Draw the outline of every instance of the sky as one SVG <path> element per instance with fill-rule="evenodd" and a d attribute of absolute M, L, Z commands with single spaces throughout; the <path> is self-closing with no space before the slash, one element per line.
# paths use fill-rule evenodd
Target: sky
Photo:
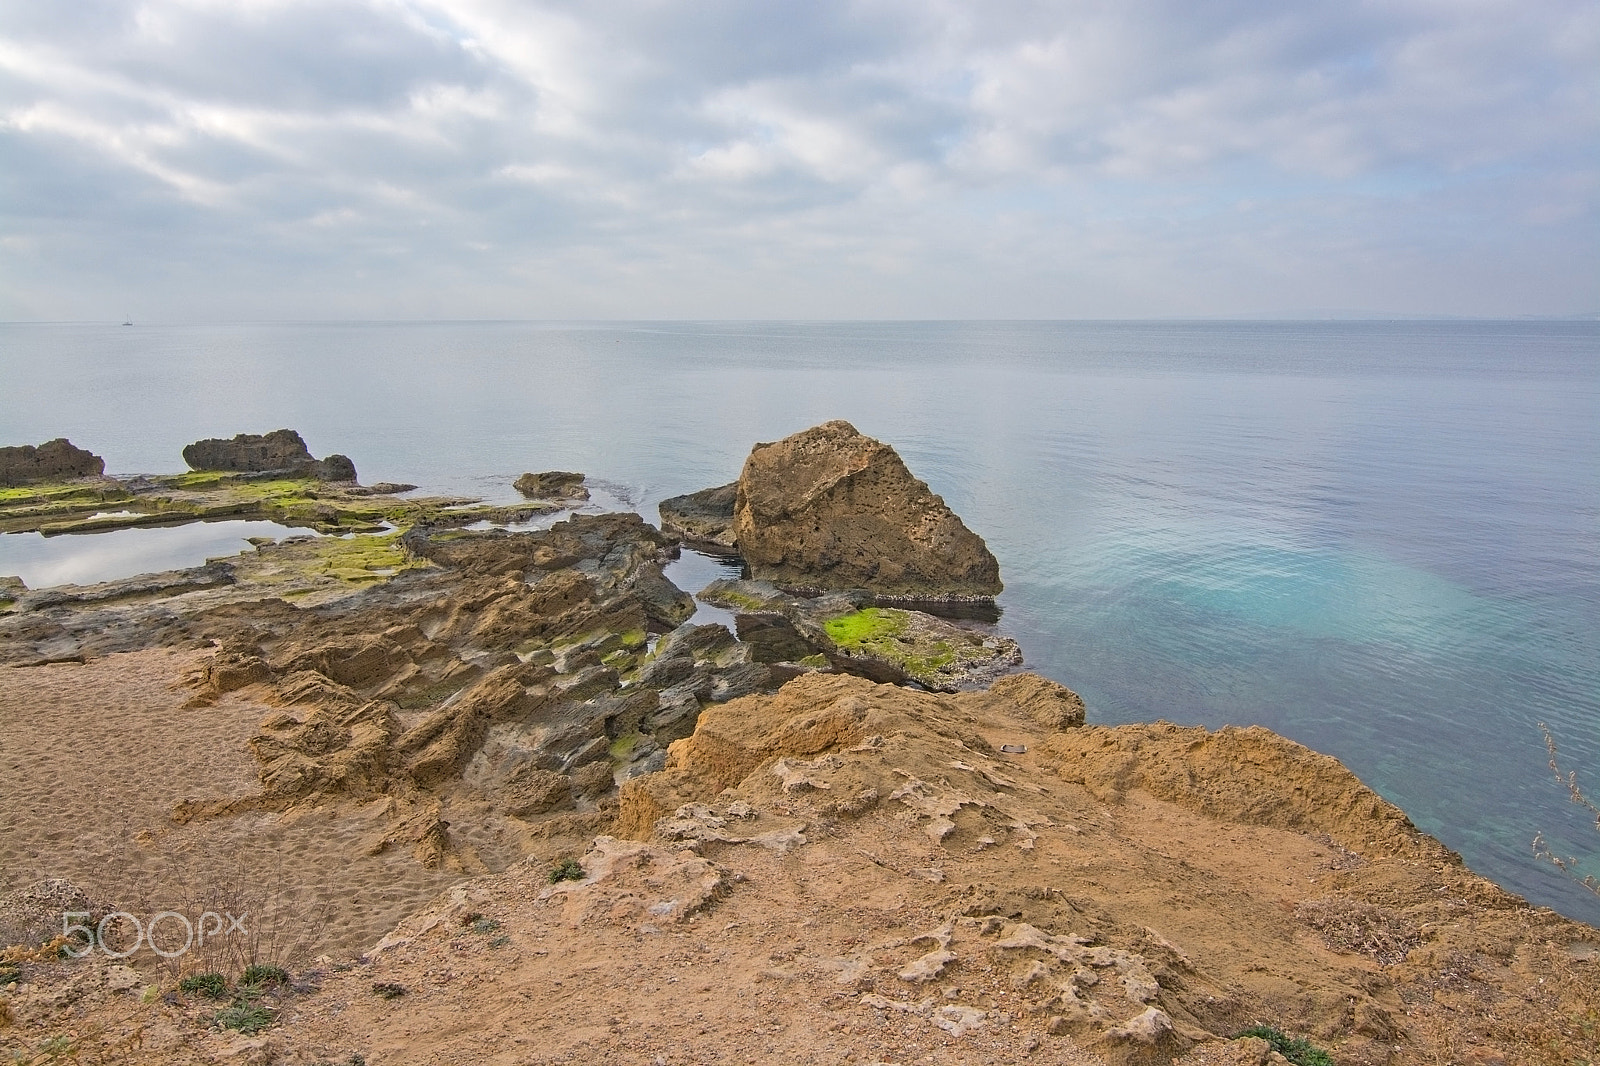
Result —
<path fill-rule="evenodd" d="M 1124 0 L 618 1 L 600 4 L 494 0 L 0 0 L 0 320 L 609 319 L 885 319 L 1566 315 L 1600 311 L 1600 6 L 1589 0 Z"/>

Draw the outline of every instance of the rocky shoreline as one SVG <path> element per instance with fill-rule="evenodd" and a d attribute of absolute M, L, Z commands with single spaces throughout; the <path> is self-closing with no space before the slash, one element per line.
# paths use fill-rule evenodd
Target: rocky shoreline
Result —
<path fill-rule="evenodd" d="M 631 514 L 575 514 L 543 531 L 466 530 L 475 523 L 505 524 L 567 508 L 588 498 L 582 473 L 523 474 L 516 487 L 530 502 L 509 509 L 453 497 L 401 498 L 408 486 L 361 487 L 344 457 L 315 460 L 292 430 L 191 444 L 183 453 L 189 464 L 223 468 L 117 481 L 97 472 L 89 478 L 12 488 L 0 504 L 0 529 L 55 533 L 257 515 L 345 536 L 290 538 L 202 566 L 96 584 L 31 590 L 11 578 L 0 592 L 0 665 L 38 667 L 154 648 L 215 650 L 208 665 L 188 680 L 196 707 L 240 691 L 277 709 L 249 740 L 262 786 L 254 795 L 188 799 L 172 816 L 180 821 L 334 803 L 388 802 L 388 835 L 405 841 L 428 868 L 485 870 L 485 860 L 447 829 L 441 810 L 465 797 L 489 816 L 535 825 L 547 837 L 570 815 L 581 833 L 629 778 L 662 769 L 670 744 L 691 734 L 704 707 L 776 688 L 803 674 L 840 672 L 942 692 L 977 687 L 1022 664 L 1015 641 L 910 610 L 878 608 L 871 587 L 806 598 L 761 581 L 720 582 L 701 597 L 736 612 L 736 628 L 688 624 L 695 602 L 662 574 L 681 542 Z M 852 463 L 860 443 L 833 423 L 824 428 Z M 906 474 L 899 478 L 915 509 L 928 490 Z M 847 532 L 853 518 L 835 505 L 826 521 Z M 882 461 L 904 472 L 892 449 L 871 442 Z M 937 597 L 942 590 L 925 577 L 918 594 Z"/>
<path fill-rule="evenodd" d="M 1255 1020 L 1314 1034 L 1348 1062 L 1388 1066 L 1450 1051 L 1467 1062 L 1562 1062 L 1600 1007 L 1600 932 L 1535 909 L 1477 877 L 1336 763 L 1265 732 L 1090 727 L 1076 693 L 1022 669 L 1022 649 L 993 626 L 1001 580 L 995 556 L 887 446 L 835 421 L 753 450 L 737 482 L 663 501 L 659 530 L 635 514 L 573 514 L 543 530 L 488 529 L 572 509 L 587 498 L 583 474 L 556 470 L 517 479 L 525 505 L 410 495 L 412 486 L 361 486 L 344 456 L 312 457 L 293 431 L 199 442 L 184 450 L 190 473 L 115 480 L 96 457 L 63 441 L 0 453 L 0 532 L 70 533 L 251 515 L 344 535 L 294 538 L 196 568 L 91 585 L 32 590 L 0 577 L 0 682 L 26 693 L 32 677 L 69 689 L 100 662 L 173 654 L 184 715 L 236 714 L 255 786 L 204 795 L 182 790 L 137 838 L 159 868 L 163 845 L 244 824 L 334 826 L 322 860 L 471 878 L 363 956 L 360 982 L 414 989 L 447 985 L 427 960 L 443 950 L 478 981 L 575 982 L 621 1011 L 612 985 L 643 996 L 613 947 L 591 956 L 574 934 L 634 942 L 658 977 L 676 965 L 646 942 L 687 937 L 830 1034 L 905 1029 L 905 1047 L 820 1033 L 770 1049 L 748 1045 L 737 1008 L 683 1039 L 752 1061 L 869 1061 L 916 1048 L 936 1061 L 1014 1062 L 1049 1047 L 1059 1062 L 1267 1062 L 1267 1051 L 1231 1037 Z M 66 1025 L 100 1025 L 102 1052 L 137 1032 L 156 1061 L 320 1062 L 377 1052 L 374 1062 L 502 1061 L 447 1037 L 434 1044 L 385 1040 L 385 1011 L 354 997 L 336 956 L 375 942 L 335 945 L 304 983 L 274 993 L 275 1035 L 255 1040 L 205 1028 L 198 1005 L 163 987 L 161 960 L 145 953 L 115 967 L 59 964 L 36 950 L 57 928 L 55 896 L 34 884 L 0 884 L 0 941 L 15 945 L 12 985 L 0 973 L 0 1048 L 22 1054 Z M 696 601 L 663 573 L 682 549 L 738 551 L 747 574 L 711 583 L 697 597 L 734 613 L 735 627 L 693 624 Z M 552 1055 L 514 1061 L 637 1061 L 619 1023 L 558 1037 Z M 732 931 L 746 922 L 782 929 L 784 907 L 807 912 L 819 932 L 790 949 Z M 485 921 L 517 952 L 510 958 L 460 932 Z M 551 863 L 576 861 L 577 884 L 542 884 Z M 1487 1024 L 1509 996 L 1532 1023 Z M 1550 1034 L 1547 1051 L 1522 1054 L 1533 1024 Z M 91 890 L 79 901 L 98 916 L 119 903 Z M 546 953 L 589 959 L 587 979 Z M 1398 929 L 1378 952 L 1361 937 Z"/>

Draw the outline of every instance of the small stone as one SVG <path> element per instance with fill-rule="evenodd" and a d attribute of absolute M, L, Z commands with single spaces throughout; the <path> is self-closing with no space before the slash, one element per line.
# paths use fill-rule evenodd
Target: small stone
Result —
<path fill-rule="evenodd" d="M 139 987 L 143 982 L 139 973 L 130 967 L 119 965 L 113 965 L 106 970 L 106 987 L 112 991 L 127 991 Z"/>
<path fill-rule="evenodd" d="M 1048 1021 L 1046 1027 L 1046 1032 L 1051 1035 L 1063 1035 L 1067 1032 L 1068 1024 L 1065 1018 L 1059 1015 L 1054 1015 Z"/>

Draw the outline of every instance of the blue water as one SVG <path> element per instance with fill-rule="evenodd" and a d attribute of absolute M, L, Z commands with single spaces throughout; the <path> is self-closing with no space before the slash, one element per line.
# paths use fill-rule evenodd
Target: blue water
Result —
<path fill-rule="evenodd" d="M 367 481 L 396 480 L 504 499 L 521 470 L 579 469 L 606 480 L 650 518 L 659 498 L 732 480 L 750 446 L 838 416 L 889 442 L 989 543 L 1002 564 L 1004 627 L 1021 641 L 1031 666 L 1081 691 L 1096 722 L 1260 723 L 1336 756 L 1488 876 L 1536 901 L 1600 924 L 1600 901 L 1530 855 L 1535 831 L 1600 874 L 1600 834 L 1549 776 L 1539 721 L 1550 725 L 1568 765 L 1600 793 L 1600 325 L 1593 323 L 1114 323 L 618 324 L 436 323 L 193 327 L 0 325 L 0 444 L 65 436 L 104 455 L 112 473 L 174 471 L 189 440 L 294 426 L 317 453 L 346 452 Z"/>

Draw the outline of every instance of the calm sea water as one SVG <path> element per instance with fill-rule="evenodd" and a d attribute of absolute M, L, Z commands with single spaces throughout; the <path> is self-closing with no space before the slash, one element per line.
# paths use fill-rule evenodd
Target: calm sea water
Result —
<path fill-rule="evenodd" d="M 1549 724 L 1569 765 L 1600 794 L 1600 325 L 1592 323 L 1215 323 L 615 324 L 441 323 L 190 327 L 0 325 L 0 444 L 65 436 L 104 455 L 113 474 L 181 469 L 180 447 L 196 438 L 297 427 L 316 453 L 346 452 L 367 481 L 398 480 L 503 499 L 522 470 L 582 469 L 653 520 L 658 499 L 733 479 L 751 445 L 836 417 L 890 443 L 989 543 L 1002 564 L 1004 626 L 1021 641 L 1031 666 L 1083 693 L 1097 722 L 1260 723 L 1337 757 L 1488 876 L 1536 901 L 1600 924 L 1600 901 L 1530 856 L 1535 831 L 1600 874 L 1600 833 L 1550 777 L 1538 722 Z"/>

